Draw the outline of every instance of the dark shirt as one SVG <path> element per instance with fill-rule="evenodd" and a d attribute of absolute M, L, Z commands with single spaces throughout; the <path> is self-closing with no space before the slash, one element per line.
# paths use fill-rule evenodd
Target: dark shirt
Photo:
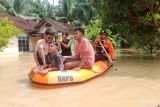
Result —
<path fill-rule="evenodd" d="M 65 48 L 61 43 L 62 56 L 71 56 L 72 55 L 71 50 L 71 45 L 69 48 Z M 66 41 L 62 41 L 63 43 L 67 45 L 70 41 L 68 38 Z"/>

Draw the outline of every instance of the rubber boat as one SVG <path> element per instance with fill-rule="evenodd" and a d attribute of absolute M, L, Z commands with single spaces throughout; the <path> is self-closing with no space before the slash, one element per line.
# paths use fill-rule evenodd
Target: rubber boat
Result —
<path fill-rule="evenodd" d="M 99 62 L 96 62 L 92 68 L 93 69 L 80 69 L 79 71 L 73 70 L 56 71 L 51 71 L 49 72 L 45 75 L 40 74 L 36 71 L 35 67 L 31 69 L 31 70 L 28 75 L 29 75 L 29 77 L 31 81 L 32 82 L 37 84 L 46 85 L 53 85 L 66 84 L 77 83 L 81 83 L 89 80 L 100 75 L 109 70 L 109 68 L 113 65 L 110 63 L 102 61 L 97 61 Z"/>

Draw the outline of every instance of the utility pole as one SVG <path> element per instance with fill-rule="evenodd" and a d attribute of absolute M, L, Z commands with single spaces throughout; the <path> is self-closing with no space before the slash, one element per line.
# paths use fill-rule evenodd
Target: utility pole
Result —
<path fill-rule="evenodd" d="M 53 1 L 53 7 L 54 5 L 54 0 Z"/>

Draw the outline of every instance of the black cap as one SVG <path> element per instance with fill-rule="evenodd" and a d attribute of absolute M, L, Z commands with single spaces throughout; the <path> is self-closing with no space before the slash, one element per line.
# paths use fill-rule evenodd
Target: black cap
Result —
<path fill-rule="evenodd" d="M 103 29 L 98 33 L 101 34 L 108 34 L 105 32 L 107 31 Z"/>
<path fill-rule="evenodd" d="M 68 32 L 63 32 L 62 35 L 63 37 L 64 35 L 68 36 Z"/>

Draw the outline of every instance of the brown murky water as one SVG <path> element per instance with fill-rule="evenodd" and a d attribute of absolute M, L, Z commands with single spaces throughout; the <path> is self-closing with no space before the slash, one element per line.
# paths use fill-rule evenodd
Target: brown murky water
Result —
<path fill-rule="evenodd" d="M 0 54 L 0 107 L 158 107 L 158 104 L 160 104 L 160 61 L 149 57 L 145 57 L 137 56 L 134 52 L 125 50 L 118 52 L 116 64 L 118 69 L 116 72 L 113 68 L 110 71 L 99 77 L 85 83 L 71 86 L 55 87 L 46 88 L 44 87 L 36 87 L 32 85 L 27 75 L 30 69 L 35 65 L 33 57 L 33 53 L 13 54 Z"/>

